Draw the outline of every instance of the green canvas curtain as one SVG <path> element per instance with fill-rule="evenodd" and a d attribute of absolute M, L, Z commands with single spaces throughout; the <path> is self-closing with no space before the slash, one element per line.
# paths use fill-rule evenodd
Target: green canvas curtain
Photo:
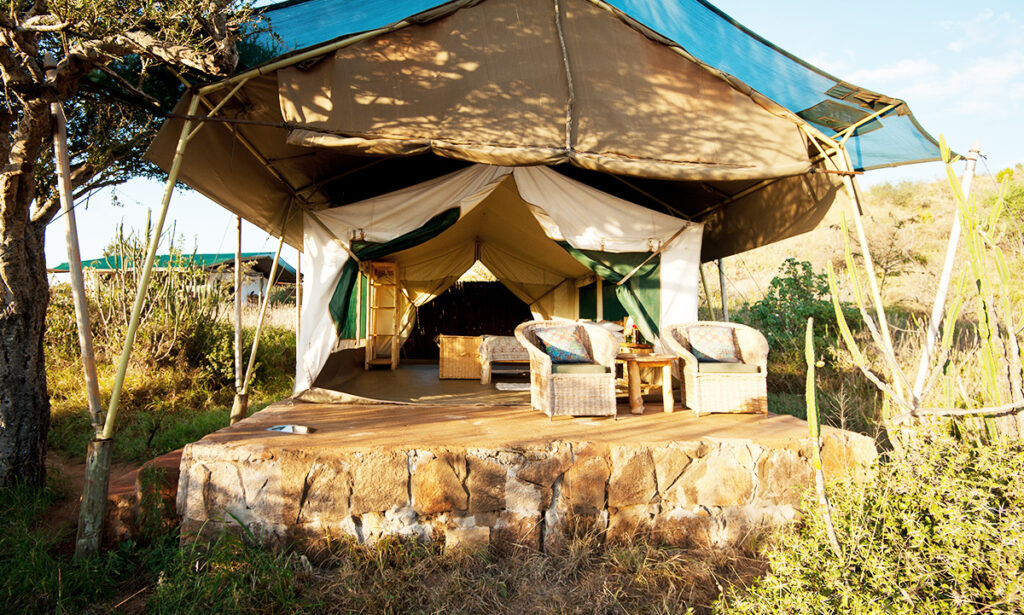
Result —
<path fill-rule="evenodd" d="M 659 333 L 660 297 L 660 255 L 656 255 L 646 263 L 624 284 L 614 286 L 615 297 L 634 322 L 643 336 L 650 342 L 657 340 Z M 578 250 L 565 241 L 557 242 L 574 257 L 605 281 L 615 284 L 648 258 L 651 254 L 642 252 L 614 253 L 589 250 Z"/>
<path fill-rule="evenodd" d="M 433 217 L 421 227 L 383 243 L 352 242 L 351 249 L 360 261 L 377 259 L 421 244 L 435 237 L 454 224 L 460 218 L 460 209 L 456 207 L 447 210 Z M 356 323 L 356 310 L 357 293 L 353 292 L 356 281 L 359 277 L 359 264 L 353 259 L 349 259 L 342 268 L 342 272 L 328 306 L 329 312 L 339 337 L 343 339 L 356 339 L 362 323 Z"/>

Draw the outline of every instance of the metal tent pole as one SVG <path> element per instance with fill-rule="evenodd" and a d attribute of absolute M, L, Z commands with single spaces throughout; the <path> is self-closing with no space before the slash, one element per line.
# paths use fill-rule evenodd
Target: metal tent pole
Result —
<path fill-rule="evenodd" d="M 242 260 L 241 256 L 242 238 L 242 220 L 240 216 L 236 216 L 236 242 L 234 280 L 234 306 L 235 310 L 234 329 L 234 353 L 235 393 L 229 420 L 229 424 L 234 424 L 247 414 L 247 396 L 243 392 L 243 357 L 242 322 Z"/>
<path fill-rule="evenodd" d="M 302 258 L 302 253 L 300 250 L 297 255 L 295 291 L 296 295 L 296 320 L 295 329 L 296 343 L 298 343 L 301 327 L 302 292 L 302 266 L 301 262 Z"/>
<path fill-rule="evenodd" d="M 720 257 L 717 261 L 717 265 L 720 285 L 721 307 L 724 322 L 729 322 L 729 314 L 727 300 L 727 295 L 724 270 L 723 259 Z"/>
<path fill-rule="evenodd" d="M 256 356 L 261 332 L 270 298 L 270 293 L 278 268 L 281 253 L 284 243 L 284 229 L 282 228 L 281 237 L 274 258 L 270 274 L 268 289 L 262 302 L 258 318 L 248 364 L 242 384 L 241 395 L 247 398 L 248 394 L 248 389 L 253 373 Z M 286 212 L 285 218 L 287 222 L 288 215 Z M 244 415 L 238 419 L 244 418 Z"/>

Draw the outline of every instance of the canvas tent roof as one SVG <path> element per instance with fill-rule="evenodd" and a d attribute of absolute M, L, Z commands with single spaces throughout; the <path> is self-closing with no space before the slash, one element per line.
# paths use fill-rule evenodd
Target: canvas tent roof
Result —
<path fill-rule="evenodd" d="M 869 122 L 857 131 L 847 144 L 854 167 L 861 170 L 939 159 L 939 145 L 917 122 L 904 102 L 851 84 L 818 68 L 774 45 L 743 26 L 705 0 L 605 0 L 604 4 L 650 36 L 661 37 L 665 42 L 679 47 L 712 68 L 734 77 L 758 92 L 811 122 L 826 134 L 834 135 L 854 121 L 891 104 L 899 105 L 882 120 Z M 292 0 L 267 7 L 263 15 L 274 33 L 262 35 L 261 43 L 279 55 L 314 46 L 333 39 L 380 28 L 453 3 L 434 0 Z"/>
<path fill-rule="evenodd" d="M 295 57 L 303 61 L 293 65 L 275 64 L 202 89 L 199 115 L 215 112 L 229 122 L 205 122 L 191 140 L 182 162 L 180 179 L 229 209 L 295 246 L 301 246 L 303 212 L 338 207 L 447 174 L 474 163 L 508 166 L 544 164 L 569 177 L 620 198 L 664 213 L 705 224 L 704 260 L 730 255 L 813 229 L 834 202 L 847 199 L 840 176 L 825 174 L 836 168 L 836 149 L 824 160 L 812 135 L 817 129 L 780 104 L 709 65 L 597 0 L 454 1 L 385 29 L 347 38 Z M 169 169 L 182 121 L 168 120 L 150 149 L 149 158 Z M 289 37 L 286 17 L 323 4 L 309 0 L 267 12 L 273 25 Z M 319 24 L 356 8 L 341 1 L 312 21 Z M 906 111 L 901 107 L 873 122 L 880 133 Z M 357 20 L 336 22 L 335 33 L 373 25 Z M 191 101 L 186 95 L 175 111 L 183 114 Z M 386 11 L 419 7 L 399 2 Z M 898 151 L 888 161 L 901 161 Z"/>

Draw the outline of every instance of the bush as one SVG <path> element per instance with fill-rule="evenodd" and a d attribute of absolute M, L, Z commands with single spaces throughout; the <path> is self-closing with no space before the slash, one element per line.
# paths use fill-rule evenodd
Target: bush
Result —
<path fill-rule="evenodd" d="M 803 525 L 783 532 L 769 552 L 770 573 L 745 592 L 729 591 L 720 598 L 716 610 L 725 613 L 789 614 L 800 613 L 1019 613 L 1024 611 L 1024 486 L 1019 479 L 1024 471 L 1024 443 L 986 445 L 943 437 L 930 442 L 921 441 L 903 457 L 885 462 L 865 484 L 839 483 L 830 485 L 833 516 L 843 555 L 837 557 L 830 548 L 820 511 L 810 493 L 804 503 L 805 515 Z"/>
<path fill-rule="evenodd" d="M 787 258 L 781 265 L 778 273 L 771 281 L 763 298 L 739 311 L 737 318 L 760 330 L 766 337 L 772 350 L 795 347 L 802 352 L 803 331 L 808 317 L 814 317 L 816 325 L 816 347 L 823 348 L 835 337 L 829 334 L 829 329 L 835 331 L 835 316 L 830 297 L 827 279 L 824 273 L 815 273 L 810 262 Z"/>

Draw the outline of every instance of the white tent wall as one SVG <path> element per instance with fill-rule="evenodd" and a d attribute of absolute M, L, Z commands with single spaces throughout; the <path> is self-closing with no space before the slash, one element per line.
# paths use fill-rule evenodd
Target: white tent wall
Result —
<path fill-rule="evenodd" d="M 459 221 L 429 241 L 386 257 L 398 263 L 409 307 L 403 317 L 403 332 L 409 333 L 416 309 L 445 290 L 478 259 L 541 318 L 578 318 L 577 280 L 590 275 L 590 271 L 554 242 L 564 240 L 577 249 L 610 252 L 661 252 L 661 307 L 659 316 L 662 324 L 696 320 L 698 272 L 703 225 L 661 214 L 586 186 L 545 167 L 504 167 L 476 165 L 405 189 L 330 210 L 306 214 L 304 240 L 312 265 L 304 286 L 303 329 L 298 343 L 295 393 L 310 389 L 333 351 L 362 343 L 357 340 L 340 341 L 327 309 L 354 240 L 384 243 L 413 231 L 444 211 L 459 207 Z"/>

